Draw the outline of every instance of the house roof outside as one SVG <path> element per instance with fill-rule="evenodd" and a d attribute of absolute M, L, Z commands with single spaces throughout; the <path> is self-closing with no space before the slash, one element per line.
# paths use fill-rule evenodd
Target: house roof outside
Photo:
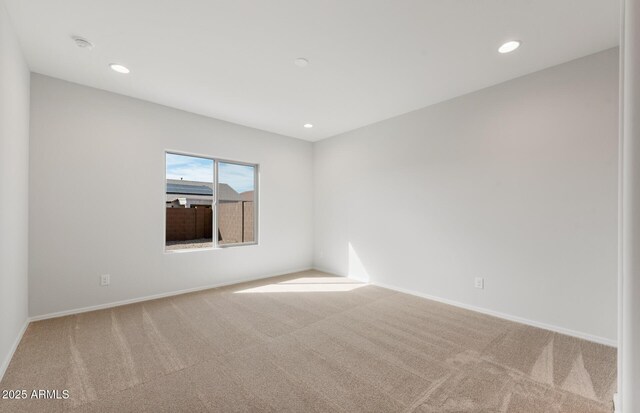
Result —
<path fill-rule="evenodd" d="M 166 185 L 166 193 L 169 194 L 192 195 L 204 195 L 213 196 L 213 183 L 193 181 L 177 180 L 168 179 Z"/>
<path fill-rule="evenodd" d="M 218 186 L 218 201 L 240 201 L 242 200 L 239 193 L 227 184 L 221 183 Z"/>
<path fill-rule="evenodd" d="M 184 195 L 188 198 L 209 199 L 213 199 L 213 183 L 207 182 L 189 181 L 181 180 L 167 179 L 166 188 L 167 201 L 172 201 L 178 198 L 178 195 Z M 254 191 L 248 191 L 239 193 L 226 183 L 220 183 L 218 186 L 218 200 L 223 201 L 254 201 Z"/>

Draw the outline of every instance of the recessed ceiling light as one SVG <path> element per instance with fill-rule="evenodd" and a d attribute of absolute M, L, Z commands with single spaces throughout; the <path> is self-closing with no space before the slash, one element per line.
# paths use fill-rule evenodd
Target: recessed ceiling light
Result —
<path fill-rule="evenodd" d="M 509 41 L 505 43 L 499 47 L 498 51 L 503 54 L 512 52 L 519 48 L 522 42 L 515 40 L 512 41 Z"/>
<path fill-rule="evenodd" d="M 302 68 L 302 67 L 306 67 L 309 63 L 309 61 L 305 58 L 298 58 L 294 60 L 295 65 Z"/>
<path fill-rule="evenodd" d="M 109 65 L 111 69 L 119 73 L 126 74 L 130 73 L 130 70 L 126 67 L 122 65 L 113 63 Z"/>
<path fill-rule="evenodd" d="M 91 42 L 84 38 L 79 36 L 72 36 L 72 38 L 75 43 L 79 48 L 83 48 L 89 50 L 93 49 L 93 45 Z"/>
<path fill-rule="evenodd" d="M 309 123 L 305 124 L 303 126 L 308 129 L 313 128 L 313 125 Z"/>

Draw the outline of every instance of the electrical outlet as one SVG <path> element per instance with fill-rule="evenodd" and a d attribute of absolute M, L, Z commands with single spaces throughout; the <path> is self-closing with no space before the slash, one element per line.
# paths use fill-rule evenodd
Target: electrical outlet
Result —
<path fill-rule="evenodd" d="M 484 289 L 484 278 L 480 277 L 476 277 L 474 283 L 475 288 L 482 289 Z"/>
<path fill-rule="evenodd" d="M 102 286 L 106 286 L 110 285 L 110 275 L 108 274 L 102 274 L 100 278 L 100 285 Z"/>

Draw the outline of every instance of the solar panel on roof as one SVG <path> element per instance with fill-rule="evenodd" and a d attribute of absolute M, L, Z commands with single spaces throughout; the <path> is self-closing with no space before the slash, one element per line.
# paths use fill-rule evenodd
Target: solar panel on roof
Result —
<path fill-rule="evenodd" d="M 213 191 L 210 187 L 203 185 L 195 185 L 181 184 L 167 183 L 166 194 L 179 194 L 202 195 L 206 195 L 213 196 Z"/>

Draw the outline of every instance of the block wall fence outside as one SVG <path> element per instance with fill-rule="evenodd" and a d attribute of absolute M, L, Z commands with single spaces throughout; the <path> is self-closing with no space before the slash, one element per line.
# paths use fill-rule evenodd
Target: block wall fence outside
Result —
<path fill-rule="evenodd" d="M 166 241 L 180 241 L 207 238 L 212 238 L 212 208 L 166 208 Z"/>
<path fill-rule="evenodd" d="M 254 236 L 254 207 L 252 201 L 238 201 L 228 202 L 220 201 L 216 209 L 217 215 L 217 224 L 221 243 L 238 243 L 255 241 Z M 212 229 L 213 208 L 166 208 L 166 241 L 180 241 L 207 238 L 212 238 Z"/>
<path fill-rule="evenodd" d="M 218 220 L 218 226 L 222 243 L 232 243 L 253 242 L 253 227 L 254 223 L 253 208 L 253 202 L 247 201 L 237 201 L 229 202 L 219 201 L 217 208 Z"/>
<path fill-rule="evenodd" d="M 254 229 L 255 220 L 254 209 L 255 209 L 254 202 L 248 202 L 244 201 L 243 204 L 243 215 L 244 219 L 243 232 L 244 230 L 243 238 L 243 242 L 249 242 L 256 241 Z"/>

